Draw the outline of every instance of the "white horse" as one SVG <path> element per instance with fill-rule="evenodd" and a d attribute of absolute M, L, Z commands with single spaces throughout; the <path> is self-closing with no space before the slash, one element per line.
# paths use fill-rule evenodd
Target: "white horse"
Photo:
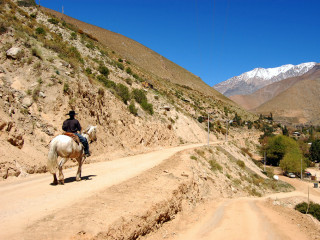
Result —
<path fill-rule="evenodd" d="M 78 163 L 78 169 L 76 177 L 76 181 L 81 181 L 81 168 L 83 163 L 85 159 L 84 149 L 82 143 L 77 144 L 71 137 L 64 135 L 59 135 L 50 142 L 49 147 L 48 159 L 47 163 L 48 169 L 53 175 L 54 179 L 53 184 L 55 185 L 60 184 L 64 184 L 64 176 L 62 172 L 62 168 L 69 158 L 75 158 Z M 97 140 L 96 133 L 96 126 L 88 126 L 87 130 L 81 135 L 87 139 L 88 143 Z M 56 173 L 59 169 L 59 182 L 57 179 Z M 58 165 L 58 156 L 62 157 Z"/>

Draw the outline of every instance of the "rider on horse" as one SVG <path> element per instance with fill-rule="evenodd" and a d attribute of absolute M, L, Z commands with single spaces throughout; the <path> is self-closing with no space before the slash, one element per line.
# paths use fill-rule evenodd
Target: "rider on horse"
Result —
<path fill-rule="evenodd" d="M 78 131 L 80 132 L 82 128 L 78 120 L 74 118 L 76 114 L 75 111 L 69 111 L 68 115 L 70 116 L 70 118 L 64 121 L 63 124 L 62 128 L 65 132 L 69 132 L 74 134 L 78 136 L 80 140 L 81 143 L 83 144 L 84 150 L 86 157 L 88 157 L 91 155 L 89 151 L 89 145 L 87 139 L 80 134 L 79 135 Z"/>

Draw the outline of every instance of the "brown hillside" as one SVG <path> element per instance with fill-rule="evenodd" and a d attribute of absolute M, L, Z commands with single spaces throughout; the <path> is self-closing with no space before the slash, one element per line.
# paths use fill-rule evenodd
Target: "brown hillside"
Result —
<path fill-rule="evenodd" d="M 89 34 L 96 38 L 99 42 L 113 50 L 124 58 L 152 74 L 159 77 L 163 80 L 168 80 L 174 83 L 188 86 L 207 95 L 216 97 L 231 104 L 233 102 L 212 88 L 201 80 L 200 78 L 157 53 L 141 44 L 120 34 L 86 23 L 50 9 L 42 7 L 42 10 L 54 15 L 75 26 L 84 32 Z"/>
<path fill-rule="evenodd" d="M 320 65 L 317 65 L 311 72 L 304 75 L 301 80 L 269 101 L 260 106 L 253 111 L 265 114 L 272 112 L 276 119 L 296 123 L 305 123 L 320 124 L 319 112 L 320 113 Z"/>
<path fill-rule="evenodd" d="M 209 138 L 213 140 L 224 137 L 225 129 L 223 122 L 234 117 L 236 113 L 244 119 L 251 120 L 254 116 L 237 107 L 233 102 L 223 97 L 189 72 L 163 58 L 150 50 L 129 39 L 110 32 L 111 36 L 116 36 L 134 43 L 132 47 L 138 46 L 145 51 L 152 52 L 151 56 L 158 56 L 166 64 L 174 66 L 178 69 L 174 74 L 186 74 L 195 78 L 187 87 L 184 81 L 178 83 L 167 81 L 145 69 L 133 61 L 119 61 L 119 58 L 128 58 L 108 46 L 94 40 L 95 35 L 84 34 L 75 27 L 55 18 L 36 7 L 21 7 L 11 0 L 0 1 L 0 25 L 1 29 L 0 40 L 2 44 L 0 60 L 0 146 L 0 178 L 22 175 L 26 173 L 46 172 L 48 144 L 53 137 L 62 133 L 61 127 L 69 110 L 73 109 L 78 113 L 77 117 L 84 129 L 89 125 L 97 125 L 98 140 L 89 147 L 93 154 L 87 162 L 104 161 L 115 157 L 124 156 L 187 143 L 207 142 L 206 122 L 196 120 L 201 116 L 206 116 L 206 112 L 214 112 L 215 123 Z M 136 51 L 138 58 L 142 59 L 143 55 Z M 70 160 L 65 167 L 75 164 Z M 106 153 L 108 158 L 98 156 Z M 228 134 L 232 134 L 233 130 L 229 129 Z M 210 96 L 205 93 L 207 88 Z M 215 97 L 214 93 L 222 98 Z M 193 89 L 190 85 L 195 84 Z"/>

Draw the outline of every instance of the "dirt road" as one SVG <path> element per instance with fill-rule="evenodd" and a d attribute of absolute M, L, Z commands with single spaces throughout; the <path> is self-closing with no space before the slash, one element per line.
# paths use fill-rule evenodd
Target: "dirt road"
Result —
<path fill-rule="evenodd" d="M 175 177 L 180 175 L 184 168 L 179 169 L 178 164 L 183 167 L 183 162 L 173 161 L 165 161 L 178 152 L 187 149 L 201 146 L 204 144 L 195 144 L 177 147 L 119 159 L 107 162 L 102 162 L 83 166 L 83 181 L 79 182 L 75 181 L 76 168 L 64 170 L 66 181 L 65 186 L 51 186 L 52 178 L 51 174 L 42 174 L 10 182 L 1 182 L 0 187 L 0 239 L 68 239 L 80 230 L 88 233 L 86 237 L 94 236 L 107 227 L 106 221 L 112 224 L 114 220 L 129 212 L 133 216 L 144 208 L 144 204 L 149 203 L 154 199 L 159 200 L 167 187 L 168 193 L 173 191 L 167 184 L 168 181 L 178 182 Z M 260 198 L 242 198 L 238 199 L 220 199 L 204 206 L 203 211 L 194 213 L 198 221 L 193 221 L 191 225 L 184 225 L 179 233 L 177 226 L 173 224 L 171 230 L 178 233 L 169 239 L 265 239 L 306 239 L 310 236 L 297 227 L 297 222 L 288 221 L 288 214 L 284 214 Z M 296 191 L 291 193 L 282 193 L 268 196 L 273 199 L 278 199 L 293 196 L 306 196 L 306 183 L 302 182 L 297 179 L 286 179 L 296 187 Z M 310 195 L 313 201 L 320 202 L 320 191 L 312 189 Z M 140 207 L 134 210 L 127 204 L 135 201 Z M 156 234 L 147 237 L 147 239 L 163 239 Z M 146 171 L 156 166 L 162 166 L 149 174 Z M 179 174 L 170 174 L 170 168 L 178 169 Z M 157 189 L 157 196 L 155 191 L 150 191 L 151 187 Z M 148 182 L 148 186 L 139 187 Z M 320 233 L 317 238 L 310 239 L 320 239 Z M 88 236 L 90 230 L 92 235 Z"/>
<path fill-rule="evenodd" d="M 0 185 L 0 239 L 21 239 L 21 235 L 25 228 L 40 219 L 51 214 L 57 210 L 65 208 L 74 203 L 91 195 L 96 194 L 101 190 L 120 183 L 137 175 L 159 164 L 164 160 L 167 159 L 177 152 L 187 149 L 202 146 L 202 143 L 171 148 L 144 154 L 127 157 L 111 161 L 87 165 L 83 166 L 82 176 L 85 181 L 76 182 L 75 179 L 76 168 L 64 170 L 65 182 L 65 186 L 51 186 L 52 178 L 51 174 L 43 174 L 35 176 L 31 176 L 25 179 L 21 179 L 10 183 L 4 181 Z"/>
<path fill-rule="evenodd" d="M 312 227 L 305 221 L 310 221 L 306 215 L 303 216 L 294 210 L 285 208 L 281 206 L 273 206 L 272 201 L 279 201 L 280 199 L 295 198 L 301 198 L 302 197 L 306 199 L 309 185 L 310 200 L 320 203 L 320 189 L 312 189 L 312 183 L 304 182 L 297 179 L 292 179 L 280 176 L 281 180 L 286 181 L 295 186 L 296 191 L 287 193 L 278 193 L 261 198 L 220 199 L 219 202 L 207 205 L 201 210 L 205 215 L 196 222 L 192 221 L 186 226 L 182 226 L 178 224 L 178 228 L 183 229 L 188 229 L 177 235 L 174 239 L 181 240 L 190 240 L 194 239 L 203 240 L 216 239 L 214 240 L 225 239 L 257 239 L 266 240 L 270 239 L 274 240 L 291 239 L 320 239 L 319 222 L 316 227 Z M 269 202 L 265 200 L 270 198 Z M 200 212 L 195 215 L 201 215 Z M 306 219 L 301 219 L 302 216 Z"/>

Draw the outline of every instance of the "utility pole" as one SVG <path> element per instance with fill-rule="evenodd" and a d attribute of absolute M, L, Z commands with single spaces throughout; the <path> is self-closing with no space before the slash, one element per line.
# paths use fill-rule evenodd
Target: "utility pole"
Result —
<path fill-rule="evenodd" d="M 40 0 L 39 1 L 39 8 L 40 6 Z"/>
<path fill-rule="evenodd" d="M 302 157 L 301 159 L 301 181 L 302 179 Z"/>
<path fill-rule="evenodd" d="M 227 136 L 228 138 L 228 126 L 229 120 L 227 120 L 226 123 L 226 132 L 225 141 L 227 142 L 228 141 Z"/>
<path fill-rule="evenodd" d="M 64 6 L 62 4 L 62 14 L 64 14 Z"/>
<path fill-rule="evenodd" d="M 210 133 L 209 124 L 210 119 L 209 116 L 209 112 L 208 114 L 208 119 L 207 117 L 208 125 L 208 141 L 207 139 L 208 142 L 207 143 L 209 148 L 209 131 Z"/>
<path fill-rule="evenodd" d="M 264 153 L 264 172 L 266 172 L 266 150 Z"/>

